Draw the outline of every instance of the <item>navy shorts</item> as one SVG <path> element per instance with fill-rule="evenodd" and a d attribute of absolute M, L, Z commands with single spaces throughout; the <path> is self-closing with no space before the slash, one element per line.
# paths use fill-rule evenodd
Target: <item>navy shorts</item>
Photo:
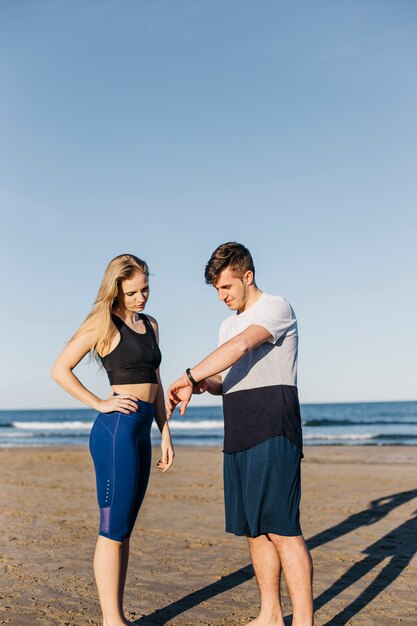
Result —
<path fill-rule="evenodd" d="M 241 536 L 257 537 L 262 534 L 271 533 L 286 536 L 298 536 L 302 534 L 299 519 L 299 509 L 301 493 L 300 478 L 300 463 L 302 455 L 300 449 L 281 434 L 268 439 L 248 449 L 234 453 L 224 453 L 224 482 L 226 531 Z"/>

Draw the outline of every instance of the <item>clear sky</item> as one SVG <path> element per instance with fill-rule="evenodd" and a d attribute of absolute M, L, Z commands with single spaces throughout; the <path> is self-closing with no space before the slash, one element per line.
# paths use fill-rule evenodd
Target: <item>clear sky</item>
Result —
<path fill-rule="evenodd" d="M 234 239 L 247 245 L 254 256 L 260 289 L 287 297 L 296 311 L 300 328 L 299 385 L 301 402 L 330 402 L 416 399 L 417 160 L 416 1 L 249 0 L 26 0 L 0 3 L 0 202 L 1 320 L 0 408 L 51 408 L 80 406 L 49 378 L 50 364 L 91 308 L 106 264 L 114 255 L 130 251 L 147 260 L 151 270 L 151 297 L 146 310 L 159 320 L 163 355 L 162 376 L 166 385 L 216 347 L 219 322 L 230 313 L 203 279 L 204 266 L 216 245 Z M 77 370 L 84 383 L 103 396 L 108 392 L 105 376 L 84 364 Z M 202 403 L 219 402 L 209 396 L 197 399 Z"/>

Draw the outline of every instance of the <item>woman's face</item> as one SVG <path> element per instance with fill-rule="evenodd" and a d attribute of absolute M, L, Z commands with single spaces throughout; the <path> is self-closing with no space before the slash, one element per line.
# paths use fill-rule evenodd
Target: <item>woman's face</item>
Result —
<path fill-rule="evenodd" d="M 118 300 L 120 307 L 132 312 L 140 312 L 145 308 L 149 295 L 149 288 L 148 277 L 144 273 L 136 272 L 131 278 L 122 280 L 118 293 Z"/>

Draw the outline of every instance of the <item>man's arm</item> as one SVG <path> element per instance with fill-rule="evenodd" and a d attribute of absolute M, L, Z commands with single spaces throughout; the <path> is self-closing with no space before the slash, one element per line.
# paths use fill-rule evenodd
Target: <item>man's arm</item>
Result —
<path fill-rule="evenodd" d="M 210 377 L 204 380 L 207 387 L 206 391 L 212 395 L 222 395 L 222 378 L 221 374 L 217 374 L 215 375 Z"/>
<path fill-rule="evenodd" d="M 272 336 L 270 332 L 265 328 L 259 325 L 253 325 L 220 346 L 197 365 L 190 369 L 191 378 L 198 383 L 208 378 L 213 377 L 218 374 L 229 368 L 241 358 L 249 351 L 269 340 Z M 180 413 L 183 416 L 193 391 L 193 384 L 188 376 L 185 372 L 178 380 L 171 384 L 168 390 L 167 395 L 166 407 L 167 411 L 167 418 L 169 418 L 177 405 L 181 402 Z"/>

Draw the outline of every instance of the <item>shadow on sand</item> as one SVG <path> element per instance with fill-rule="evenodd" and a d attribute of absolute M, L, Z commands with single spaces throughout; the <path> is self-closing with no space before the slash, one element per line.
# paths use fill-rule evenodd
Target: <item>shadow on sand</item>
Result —
<path fill-rule="evenodd" d="M 376 577 L 358 597 L 323 626 L 344 624 L 372 601 L 399 576 L 416 552 L 414 539 L 417 533 L 417 510 L 416 515 L 371 545 L 362 552 L 368 556 L 356 563 L 315 600 L 315 610 L 319 609 L 349 587 L 357 582 L 388 557 L 390 559 Z M 146 616 L 140 618 L 133 623 L 139 626 L 162 626 L 168 621 L 203 602 L 240 585 L 254 576 L 253 567 L 249 564 L 215 582 L 191 593 L 172 603 Z M 359 528 L 376 523 L 397 507 L 417 497 L 417 489 L 394 494 L 372 501 L 367 509 L 348 517 L 346 520 L 310 538 L 307 542 L 310 549 L 323 545 Z M 291 616 L 286 616 L 286 624 L 291 624 Z"/>

